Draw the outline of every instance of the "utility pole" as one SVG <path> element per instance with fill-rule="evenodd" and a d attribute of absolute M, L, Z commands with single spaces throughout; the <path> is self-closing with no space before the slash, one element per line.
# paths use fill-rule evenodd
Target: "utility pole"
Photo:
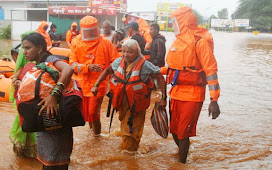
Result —
<path fill-rule="evenodd" d="M 46 4 L 47 8 L 47 23 L 49 23 L 49 0 L 47 0 L 47 6 Z"/>

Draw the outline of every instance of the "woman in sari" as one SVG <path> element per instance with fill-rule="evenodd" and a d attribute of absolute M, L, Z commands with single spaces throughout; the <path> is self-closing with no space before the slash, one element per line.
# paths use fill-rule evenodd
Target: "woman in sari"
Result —
<path fill-rule="evenodd" d="M 57 83 L 52 91 L 42 99 L 42 101 L 37 104 L 42 106 L 39 112 L 40 115 L 45 110 L 48 118 L 54 117 L 54 115 L 58 114 L 57 104 L 61 94 L 64 89 L 69 82 L 73 73 L 73 69 L 68 64 L 63 62 L 58 58 L 56 56 L 52 56 L 47 50 L 47 46 L 43 36 L 37 33 L 31 33 L 23 38 L 22 44 L 23 52 L 27 61 L 35 61 L 37 65 L 45 62 L 51 64 L 61 73 Z M 70 162 L 70 156 L 72 151 L 73 145 L 73 134 L 72 127 L 67 127 L 48 131 L 38 132 L 36 133 L 37 145 L 37 158 L 43 165 L 43 170 L 51 170 L 55 169 L 62 170 L 67 170 Z M 27 71 L 29 70 L 23 70 L 23 73 Z M 51 69 L 55 72 L 57 70 Z M 28 69 L 28 66 L 24 67 Z M 21 78 L 24 75 L 20 75 Z"/>
<path fill-rule="evenodd" d="M 34 133 L 27 133 L 23 132 L 21 127 L 20 124 L 19 118 L 19 114 L 17 113 L 9 135 L 11 143 L 13 143 L 13 150 L 14 152 L 17 156 L 28 157 L 36 158 L 36 134 Z M 23 50 L 21 47 L 16 61 L 16 66 L 15 68 L 12 82 L 13 86 L 11 87 L 10 94 L 10 101 L 13 102 L 13 108 L 17 110 L 15 98 L 14 94 L 16 94 L 16 92 L 15 92 L 18 87 L 19 80 L 19 76 L 22 69 L 28 62 L 23 54 Z M 34 32 L 35 31 L 29 31 L 22 34 L 21 33 L 21 38 L 22 40 L 24 36 Z"/>

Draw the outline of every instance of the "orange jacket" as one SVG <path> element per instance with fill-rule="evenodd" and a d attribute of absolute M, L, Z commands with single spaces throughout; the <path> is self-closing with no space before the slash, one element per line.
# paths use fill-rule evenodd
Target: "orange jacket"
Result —
<path fill-rule="evenodd" d="M 220 89 L 217 76 L 217 64 L 215 58 L 213 54 L 213 39 L 206 29 L 202 28 L 198 28 L 197 20 L 191 9 L 188 7 L 183 7 L 173 12 L 171 16 L 174 29 L 176 35 L 176 39 L 171 46 L 168 53 L 166 60 L 167 64 L 171 70 L 170 79 L 174 77 L 173 71 L 178 70 L 180 75 L 177 78 L 177 85 L 172 87 L 169 93 L 170 97 L 177 100 L 188 101 L 193 101 L 200 102 L 205 100 L 205 84 L 208 83 L 210 93 L 210 97 L 212 101 L 217 101 L 219 97 L 220 93 Z M 162 69 L 162 73 L 166 73 L 166 69 Z"/>
<path fill-rule="evenodd" d="M 142 18 L 141 17 L 138 21 L 137 19 L 137 22 L 139 26 L 139 31 L 140 35 L 144 38 L 146 42 L 145 49 L 146 51 L 150 51 L 151 50 L 152 36 L 150 34 L 150 27 L 146 21 Z M 144 55 L 147 60 L 151 59 L 150 58 L 150 55 Z"/>
<path fill-rule="evenodd" d="M 33 100 L 35 97 L 35 88 L 36 81 L 39 76 L 43 71 L 40 69 L 36 68 L 34 64 L 33 63 L 29 63 L 25 68 L 24 72 L 27 71 L 27 72 L 23 78 L 22 81 L 21 85 L 18 91 L 18 101 L 22 102 L 29 101 Z M 42 99 L 48 96 L 56 85 L 56 83 L 47 71 L 42 75 L 41 79 L 39 93 L 39 97 Z M 67 85 L 63 91 L 63 94 L 67 94 L 72 91 L 74 90 L 78 90 L 76 83 L 72 78 L 71 80 L 68 85 Z M 51 62 L 45 64 L 49 67 L 57 71 L 58 71 Z M 62 73 L 59 73 L 59 77 L 60 75 Z"/>
<path fill-rule="evenodd" d="M 47 22 L 43 21 L 42 21 L 38 28 L 36 30 L 37 33 L 41 34 L 44 38 L 47 44 L 47 46 L 52 46 L 52 43 L 49 35 L 48 32 L 47 32 L 43 29 L 45 25 L 46 26 L 47 25 L 48 26 Z"/>
<path fill-rule="evenodd" d="M 67 31 L 66 35 L 66 39 L 67 47 L 70 48 L 71 48 L 71 44 L 72 40 L 73 39 L 78 35 L 77 30 L 75 31 L 73 30 L 73 26 L 76 26 L 77 28 L 77 23 L 75 22 L 73 22 L 71 26 L 70 30 Z"/>
<path fill-rule="evenodd" d="M 82 41 L 81 33 L 72 41 L 71 52 L 69 62 L 72 67 L 77 74 L 78 72 L 78 80 L 82 88 L 84 96 L 93 96 L 91 89 L 98 77 L 102 72 L 93 72 L 88 69 L 89 64 L 100 64 L 103 70 L 111 64 L 115 59 L 119 57 L 118 53 L 113 45 L 108 39 L 101 37 L 97 39 L 88 41 Z M 107 79 L 100 84 L 97 96 L 103 96 L 106 94 L 108 82 Z"/>
<path fill-rule="evenodd" d="M 126 80 L 125 69 L 125 62 L 123 58 L 122 57 L 121 62 L 111 81 L 111 86 L 113 93 L 113 108 L 117 111 L 120 109 L 125 92 L 127 95 L 128 101 L 131 111 L 132 114 L 145 110 L 149 107 L 150 103 L 150 99 L 151 93 L 152 90 L 154 85 L 152 81 L 151 82 L 150 80 L 148 84 L 145 84 L 142 80 L 141 82 L 140 73 L 142 66 L 145 61 L 144 57 L 141 57 L 135 64 L 130 73 L 132 73 L 131 74 L 128 80 Z"/>

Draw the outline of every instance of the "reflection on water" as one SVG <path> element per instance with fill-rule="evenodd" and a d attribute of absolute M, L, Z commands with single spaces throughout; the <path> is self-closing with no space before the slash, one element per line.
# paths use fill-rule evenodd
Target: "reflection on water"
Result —
<path fill-rule="evenodd" d="M 102 132 L 104 135 L 98 138 L 94 138 L 87 126 L 74 128 L 74 149 L 71 158 L 70 169 L 230 169 L 272 169 L 272 119 L 271 114 L 272 110 L 271 103 L 272 66 L 272 35 L 266 34 L 253 35 L 252 33 L 231 33 L 213 32 L 215 47 L 214 51 L 217 59 L 219 70 L 218 75 L 221 88 L 221 96 L 219 100 L 219 104 L 221 108 L 221 116 L 216 120 L 211 120 L 208 116 L 208 101 L 209 95 L 206 96 L 207 100 L 204 104 L 200 117 L 197 129 L 197 137 L 191 138 L 190 152 L 188 159 L 188 164 L 184 165 L 178 163 L 178 149 L 170 135 L 167 139 L 163 139 L 155 133 L 150 122 L 151 108 L 147 111 L 144 133 L 141 142 L 139 151 L 136 153 L 130 153 L 119 150 L 119 146 L 121 142 L 119 129 L 120 125 L 117 114 L 115 114 L 110 134 L 108 133 L 109 123 L 109 118 L 106 118 L 107 98 L 104 100 L 101 114 L 102 122 Z M 1 130 L 0 145 L 2 149 L 0 151 L 0 169 L 34 169 L 41 168 L 41 163 L 32 159 L 25 159 L 14 156 L 8 137 L 9 130 L 15 116 L 15 112 L 12 108 L 12 104 L 8 103 L 0 103 L 0 118 Z M 168 47 L 174 39 L 173 33 L 163 33 L 167 35 L 167 41 Z M 152 108 L 155 100 L 159 100 L 160 92 L 156 91 L 152 95 Z"/>

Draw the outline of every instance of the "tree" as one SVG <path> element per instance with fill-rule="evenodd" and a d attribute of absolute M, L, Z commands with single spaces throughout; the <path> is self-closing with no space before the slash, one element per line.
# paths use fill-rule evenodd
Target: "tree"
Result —
<path fill-rule="evenodd" d="M 227 8 L 223 8 L 222 10 L 218 11 L 218 18 L 221 19 L 228 19 L 228 12 Z"/>
<path fill-rule="evenodd" d="M 272 0 L 241 0 L 239 1 L 239 5 L 238 7 L 232 16 L 232 18 L 239 19 L 249 19 L 250 21 L 250 25 L 253 27 L 266 29 L 270 29 L 272 32 Z"/>
<path fill-rule="evenodd" d="M 201 14 L 197 11 L 193 9 L 193 13 L 194 13 L 197 19 L 198 23 L 198 25 L 201 25 L 203 21 L 203 18 Z"/>

